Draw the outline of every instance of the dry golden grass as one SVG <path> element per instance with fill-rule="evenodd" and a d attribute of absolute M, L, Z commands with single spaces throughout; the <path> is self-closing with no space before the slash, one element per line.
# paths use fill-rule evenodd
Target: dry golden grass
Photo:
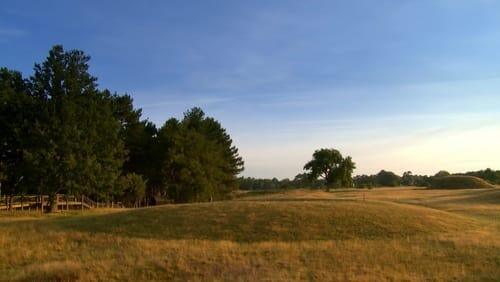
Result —
<path fill-rule="evenodd" d="M 329 281 L 368 281 L 477 280 L 494 281 L 500 279 L 500 249 L 499 190 L 432 190 L 383 188 L 385 189 L 325 192 L 304 190 L 245 198 L 226 202 L 167 206 L 137 210 L 105 211 L 42 216 L 34 214 L 0 214 L 0 281 L 146 281 L 185 280 L 247 281 L 264 280 L 279 281 L 302 280 Z"/>

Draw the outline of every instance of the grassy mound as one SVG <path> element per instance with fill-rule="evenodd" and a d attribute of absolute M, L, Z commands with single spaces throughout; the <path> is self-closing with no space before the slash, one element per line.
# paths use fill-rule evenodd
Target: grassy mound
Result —
<path fill-rule="evenodd" d="M 445 177 L 440 177 L 436 178 L 432 181 L 431 188 L 440 189 L 468 189 L 489 188 L 494 188 L 494 186 L 484 180 L 477 177 L 469 176 L 447 176 Z"/>
<path fill-rule="evenodd" d="M 170 239 L 221 240 L 241 242 L 284 241 L 321 240 L 362 238 L 368 239 L 379 238 L 398 238 L 420 234 L 426 234 L 445 231 L 463 226 L 463 220 L 445 212 L 424 208 L 390 203 L 342 201 L 290 202 L 286 201 L 274 202 L 244 201 L 246 202 L 223 202 L 207 204 L 192 204 L 168 206 L 77 218 L 60 218 L 50 222 L 55 229 L 83 232 L 96 232 L 138 238 Z"/>
<path fill-rule="evenodd" d="M 382 188 L 371 191 L 346 191 L 335 193 L 302 190 L 243 198 L 227 202 L 175 205 L 133 210 L 98 210 L 45 215 L 37 214 L 6 214 L 0 217 L 0 281 L 336 281 L 446 281 L 450 280 L 465 281 L 479 280 L 496 281 L 500 275 L 500 223 L 498 219 L 500 205 L 491 199 L 498 199 L 500 189 L 480 190 L 443 190 Z"/>

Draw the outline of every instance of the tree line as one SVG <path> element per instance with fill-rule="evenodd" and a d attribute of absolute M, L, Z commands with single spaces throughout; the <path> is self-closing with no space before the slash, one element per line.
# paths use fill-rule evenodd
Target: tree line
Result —
<path fill-rule="evenodd" d="M 494 185 L 500 185 L 500 170 L 493 170 L 489 168 L 483 170 L 460 173 L 456 173 L 452 174 L 447 171 L 442 170 L 433 175 L 420 175 L 414 174 L 410 171 L 404 172 L 401 176 L 394 173 L 394 172 L 382 170 L 378 174 L 372 175 L 358 175 L 353 178 L 354 186 L 358 188 L 388 187 L 407 186 L 428 187 L 432 185 L 434 179 L 450 176 L 472 176 L 480 178 Z"/>
<path fill-rule="evenodd" d="M 176 202 L 206 201 L 222 198 L 229 192 L 237 188 L 238 182 L 237 175 L 244 169 L 244 163 L 230 136 L 218 121 L 206 115 L 200 108 L 194 108 L 185 112 L 182 119 L 171 118 L 159 127 L 142 117 L 141 109 L 134 108 L 132 98 L 128 95 L 121 95 L 98 87 L 97 78 L 89 73 L 89 56 L 78 50 L 64 50 L 62 46 L 54 46 L 43 63 L 35 64 L 33 74 L 27 78 L 17 71 L 0 67 L 0 193 L 7 196 L 33 194 L 49 195 L 51 203 L 55 203 L 55 195 L 59 193 L 86 195 L 99 201 L 122 201 L 131 205 L 145 202 L 153 204 L 161 197 Z"/>
<path fill-rule="evenodd" d="M 286 178 L 280 179 L 275 178 L 269 179 L 264 178 L 242 177 L 238 178 L 240 190 L 266 190 L 287 189 L 310 188 L 317 189 L 325 187 L 326 182 L 322 179 L 311 180 L 306 173 L 301 173 L 296 175 L 293 179 Z"/>
<path fill-rule="evenodd" d="M 356 167 L 350 155 L 344 158 L 338 150 L 331 148 L 323 148 L 315 151 L 312 156 L 312 159 L 304 165 L 304 172 L 296 175 L 293 180 L 287 178 L 280 180 L 276 178 L 270 179 L 262 179 L 247 177 L 243 177 L 239 179 L 241 190 L 263 190 L 282 189 L 305 188 L 324 188 L 328 191 L 330 188 L 353 187 L 353 180 L 352 175 L 353 171 Z"/>
<path fill-rule="evenodd" d="M 373 175 L 358 175 L 354 177 L 353 181 L 356 188 L 363 188 L 386 187 L 409 186 L 416 186 L 425 187 L 430 185 L 431 177 L 424 175 L 415 175 L 410 171 L 405 171 L 401 177 L 395 173 L 391 171 L 382 170 L 378 173 Z"/>
<path fill-rule="evenodd" d="M 433 179 L 449 176 L 475 176 L 495 185 L 500 185 L 500 170 L 493 170 L 489 168 L 483 170 L 452 174 L 446 171 L 441 171 L 433 175 L 422 175 L 414 174 L 409 170 L 400 175 L 390 171 L 382 170 L 379 173 L 371 175 L 357 175 L 352 177 L 352 186 L 337 186 L 337 188 L 366 188 L 389 187 L 409 186 L 428 187 L 432 185 Z M 327 182 L 323 179 L 309 179 L 306 173 L 301 173 L 291 180 L 287 178 L 281 179 L 274 178 L 270 179 L 261 178 L 243 177 L 239 178 L 240 189 L 245 190 L 265 190 L 288 189 L 308 188 L 315 189 L 327 189 Z"/>

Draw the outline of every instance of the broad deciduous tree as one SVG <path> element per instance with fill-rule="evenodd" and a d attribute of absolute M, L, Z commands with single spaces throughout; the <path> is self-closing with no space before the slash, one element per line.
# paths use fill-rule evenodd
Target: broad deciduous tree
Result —
<path fill-rule="evenodd" d="M 318 178 L 323 178 L 326 182 L 327 191 L 331 188 L 340 185 L 346 187 L 352 187 L 352 173 L 355 168 L 355 164 L 350 156 L 344 159 L 339 151 L 335 149 L 328 149 L 324 148 L 315 151 L 313 154 L 313 159 L 304 165 L 304 170 L 307 171 L 309 178 L 314 180 Z"/>
<path fill-rule="evenodd" d="M 390 171 L 381 170 L 375 177 L 376 182 L 378 186 L 396 187 L 400 185 L 400 177 L 394 173 Z"/>

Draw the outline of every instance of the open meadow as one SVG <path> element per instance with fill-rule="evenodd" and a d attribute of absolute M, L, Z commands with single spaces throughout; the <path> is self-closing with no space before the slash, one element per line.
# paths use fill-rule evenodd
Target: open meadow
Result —
<path fill-rule="evenodd" d="M 321 281 L 500 281 L 500 75 L 500 1 L 400 1 L 230 1 L 108 1 L 83 0 L 65 1 L 0 1 L 0 282 L 9 281 Z"/>
<path fill-rule="evenodd" d="M 0 281 L 36 281 L 192 280 L 257 281 L 311 280 L 320 281 L 343 280 L 361 281 L 388 280 L 398 281 L 445 280 L 471 281 L 475 280 L 496 281 L 500 280 L 500 189 L 434 190 L 408 187 L 404 188 L 384 188 L 369 190 L 337 190 L 330 192 L 315 190 L 300 190 L 270 193 L 240 193 L 232 200 L 222 202 L 170 205 L 138 209 L 97 210 L 43 215 L 34 213 L 0 212 Z"/>

